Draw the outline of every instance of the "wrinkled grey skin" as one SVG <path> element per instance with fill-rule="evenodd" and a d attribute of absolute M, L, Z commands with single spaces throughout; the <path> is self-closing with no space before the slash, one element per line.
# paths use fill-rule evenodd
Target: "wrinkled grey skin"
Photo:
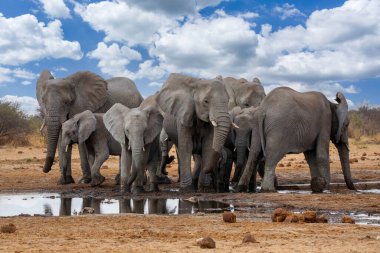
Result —
<path fill-rule="evenodd" d="M 230 114 L 234 107 L 238 107 L 242 108 L 255 107 L 259 106 L 261 102 L 266 96 L 264 89 L 259 79 L 255 78 L 251 81 L 247 81 L 245 78 L 237 79 L 230 77 L 225 77 L 223 81 L 229 96 L 229 102 L 228 107 Z M 235 185 L 239 180 L 247 159 L 250 136 L 250 131 L 247 129 L 240 129 L 232 128 L 229 137 L 230 139 L 226 141 L 226 146 L 234 153 L 235 173 L 231 181 Z"/>
<path fill-rule="evenodd" d="M 222 81 L 218 79 L 207 80 L 195 78 L 178 74 L 171 74 L 168 79 L 162 87 L 157 97 L 157 102 L 164 113 L 175 117 L 177 122 L 178 142 L 178 157 L 180 169 L 180 186 L 182 191 L 192 191 L 191 158 L 194 144 L 192 139 L 197 135 L 196 131 L 199 129 L 197 124 L 202 122 L 206 123 L 215 122 L 213 135 L 210 137 L 212 140 L 209 145 L 204 149 L 202 157 L 208 157 L 208 159 L 203 159 L 201 166 L 203 172 L 210 173 L 216 165 L 230 129 L 231 121 L 228 112 L 228 95 Z"/>
<path fill-rule="evenodd" d="M 106 128 L 103 122 L 103 115 L 105 114 L 95 113 L 95 114 L 88 110 L 85 111 L 77 114 L 72 118 L 66 121 L 62 125 L 62 135 L 61 148 L 65 150 L 74 143 L 85 144 L 87 150 L 88 160 L 91 167 L 91 186 L 97 186 L 104 182 L 105 178 L 100 173 L 100 168 L 104 162 L 108 159 L 110 155 L 121 156 L 121 146 L 111 135 Z M 67 168 L 66 163 L 62 166 Z"/>
<path fill-rule="evenodd" d="M 147 168 L 149 173 L 150 187 L 149 191 L 158 191 L 156 173 L 161 155 L 159 145 L 159 137 L 162 127 L 163 118 L 156 103 L 156 95 L 153 95 L 142 102 L 138 108 L 131 109 L 120 104 L 116 104 L 103 116 L 105 125 L 108 130 L 116 140 L 120 143 L 122 148 L 121 175 L 120 180 L 122 192 L 127 192 L 131 190 L 132 183 L 134 183 L 132 193 L 139 193 L 144 191 L 143 184 L 145 168 Z"/>
<path fill-rule="evenodd" d="M 36 88 L 37 99 L 42 110 L 47 129 L 47 133 L 48 143 L 45 164 L 43 170 L 46 173 L 50 171 L 53 163 L 57 145 L 61 171 L 61 177 L 58 183 L 62 184 L 73 183 L 74 181 L 71 175 L 71 146 L 66 154 L 58 144 L 61 138 L 61 129 L 62 123 L 71 118 L 76 114 L 86 110 L 103 113 L 107 111 L 112 105 L 118 102 L 130 107 L 138 107 L 143 99 L 133 82 L 129 78 L 118 77 L 110 79 L 106 81 L 96 74 L 89 72 L 78 72 L 65 78 L 55 79 L 49 71 L 45 70 L 41 72 Z M 79 145 L 79 149 L 81 158 L 81 166 L 84 177 L 79 181 L 88 183 L 91 179 L 90 170 L 87 159 L 86 151 L 84 145 Z M 67 159 L 67 168 L 62 168 L 61 162 Z M 62 173 L 66 170 L 66 174 Z"/>
<path fill-rule="evenodd" d="M 252 132 L 251 147 L 248 160 L 238 186 L 239 191 L 245 191 L 252 176 L 256 174 L 256 165 L 261 156 L 265 156 L 265 172 L 261 187 L 261 191 L 275 191 L 274 181 L 275 175 L 275 168 L 278 162 L 288 153 L 299 153 L 303 152 L 310 168 L 311 176 L 311 188 L 313 192 L 321 192 L 330 185 L 329 142 L 331 140 L 338 150 L 346 184 L 349 189 L 355 190 L 350 173 L 348 139 L 347 133 L 349 121 L 348 116 L 348 106 L 344 95 L 338 91 L 336 98 L 338 104 L 330 103 L 323 94 L 318 92 L 312 92 L 300 93 L 286 87 L 282 87 L 272 90 L 263 101 L 260 107 L 252 109 L 243 109 L 248 111 L 235 117 L 234 121 L 244 127 L 244 118 L 250 117 Z"/>

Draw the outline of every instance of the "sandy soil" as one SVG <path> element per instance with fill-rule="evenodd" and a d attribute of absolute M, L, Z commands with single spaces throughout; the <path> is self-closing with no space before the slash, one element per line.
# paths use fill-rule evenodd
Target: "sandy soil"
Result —
<path fill-rule="evenodd" d="M 255 218 L 258 214 L 237 211 L 237 223 L 224 223 L 220 214 L 185 215 L 175 216 L 129 214 L 111 215 L 94 215 L 63 217 L 16 217 L 0 218 L 0 226 L 10 223 L 16 224 L 17 232 L 10 234 L 0 233 L 0 252 L 18 252 L 55 251 L 76 252 L 86 250 L 93 252 L 185 252 L 204 251 L 194 244 L 197 238 L 211 236 L 216 242 L 216 252 L 368 252 L 378 252 L 380 245 L 380 227 L 366 225 L 332 224 L 292 224 L 263 222 Z M 116 198 L 132 196 L 128 194 L 121 197 L 113 179 L 117 172 L 118 160 L 115 156 L 106 162 L 101 170 L 106 179 L 104 184 L 97 188 L 76 184 L 62 186 L 56 185 L 59 175 L 58 165 L 54 165 L 51 173 L 45 174 L 41 170 L 44 162 L 44 148 L 32 147 L 0 147 L 0 194 L 15 192 L 57 192 L 67 196 L 88 196 Z M 178 183 L 162 185 L 160 193 L 134 196 L 140 198 L 152 197 L 157 198 L 185 198 L 194 197 L 207 200 L 211 199 L 241 206 L 261 205 L 264 209 L 268 206 L 272 209 L 278 207 L 303 210 L 318 210 L 357 211 L 380 214 L 380 194 L 360 194 L 343 189 L 333 189 L 328 194 L 282 194 L 278 193 L 262 194 L 232 194 L 194 193 L 182 194 L 168 190 L 178 188 Z M 353 162 L 351 171 L 355 181 L 380 181 L 380 145 L 351 143 L 351 157 L 359 162 Z M 277 169 L 279 184 L 309 183 L 310 173 L 302 155 L 288 155 Z M 331 152 L 332 182 L 344 182 L 337 153 L 332 147 Z M 77 151 L 74 151 L 73 174 L 76 181 L 81 175 Z M 242 244 L 242 240 L 246 232 L 251 232 L 260 243 Z M 175 160 L 168 170 L 173 180 L 177 179 L 177 165 Z"/>

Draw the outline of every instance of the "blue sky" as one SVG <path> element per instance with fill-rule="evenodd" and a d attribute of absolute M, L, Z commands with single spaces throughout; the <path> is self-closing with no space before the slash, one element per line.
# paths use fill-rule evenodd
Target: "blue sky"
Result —
<path fill-rule="evenodd" d="M 178 72 L 210 79 L 218 75 L 248 78 L 259 77 L 268 93 L 274 87 L 285 85 L 300 91 L 319 90 L 332 99 L 337 91 L 344 91 L 352 109 L 366 102 L 372 105 L 380 105 L 380 14 L 380 0 L 321 0 L 317 1 L 221 0 L 117 0 L 99 1 L 77 0 L 1 0 L 0 7 L 0 99 L 19 102 L 28 114 L 34 113 L 38 105 L 35 96 L 35 84 L 39 74 L 44 69 L 49 69 L 56 78 L 64 77 L 81 70 L 90 70 L 106 78 L 114 76 L 126 76 L 134 80 L 143 96 L 148 96 L 158 90 L 170 72 Z"/>

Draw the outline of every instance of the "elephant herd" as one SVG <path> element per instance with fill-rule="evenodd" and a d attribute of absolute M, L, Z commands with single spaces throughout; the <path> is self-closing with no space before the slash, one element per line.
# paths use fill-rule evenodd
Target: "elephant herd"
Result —
<path fill-rule="evenodd" d="M 228 192 L 231 184 L 233 191 L 244 192 L 255 192 L 257 171 L 262 177 L 261 191 L 276 191 L 276 181 L 275 169 L 277 164 L 287 153 L 303 153 L 310 168 L 311 178 L 311 188 L 313 192 L 321 192 L 329 187 L 330 181 L 329 144 L 331 140 L 338 150 L 346 184 L 349 189 L 355 189 L 350 172 L 347 129 L 349 123 L 347 102 L 343 94 L 338 91 L 335 103 L 330 102 L 322 93 L 316 92 L 299 93 L 287 87 L 275 88 L 267 96 L 258 78 L 251 80 L 219 77 L 212 79 L 202 79 L 179 74 L 171 74 L 158 92 L 144 100 L 133 82 L 129 78 L 119 77 L 106 80 L 91 72 L 78 72 L 63 79 L 56 79 L 46 70 L 41 73 L 37 83 L 36 93 L 44 118 L 44 125 L 47 129 L 48 147 L 43 171 L 47 174 L 51 169 L 57 148 L 61 175 L 58 184 L 74 183 L 71 173 L 71 153 L 73 144 L 78 143 L 83 176 L 79 182 L 99 186 L 105 179 L 99 171 L 102 165 L 110 155 L 120 156 L 119 173 L 115 178 L 122 192 L 140 193 L 144 191 L 144 175 L 147 170 L 148 186 L 149 191 L 159 191 L 158 184 L 167 178 L 166 165 L 172 159 L 168 152 L 174 144 L 177 153 L 180 187 L 181 191 L 201 191 L 211 187 L 217 192 Z M 235 169 L 233 177 L 231 174 L 233 165 Z"/>

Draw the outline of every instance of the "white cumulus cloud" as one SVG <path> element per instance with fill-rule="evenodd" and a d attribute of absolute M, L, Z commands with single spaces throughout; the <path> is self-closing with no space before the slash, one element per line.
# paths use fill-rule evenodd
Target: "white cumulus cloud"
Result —
<path fill-rule="evenodd" d="M 81 48 L 79 42 L 75 41 L 68 41 L 63 39 L 63 32 L 61 28 L 61 23 L 59 20 L 55 20 L 47 24 L 38 21 L 36 17 L 30 14 L 9 18 L 4 17 L 0 12 L 0 65 L 18 65 L 47 58 L 70 58 L 78 61 L 82 56 Z"/>
<path fill-rule="evenodd" d="M 281 19 L 284 20 L 288 18 L 294 17 L 297 16 L 305 16 L 305 14 L 303 13 L 292 4 L 286 3 L 281 6 L 277 6 L 274 8 L 274 12 L 277 14 L 279 14 Z"/>
<path fill-rule="evenodd" d="M 69 18 L 71 17 L 69 8 L 68 8 L 64 2 L 64 0 L 39 0 L 43 6 L 44 12 L 49 16 L 53 18 Z"/>

